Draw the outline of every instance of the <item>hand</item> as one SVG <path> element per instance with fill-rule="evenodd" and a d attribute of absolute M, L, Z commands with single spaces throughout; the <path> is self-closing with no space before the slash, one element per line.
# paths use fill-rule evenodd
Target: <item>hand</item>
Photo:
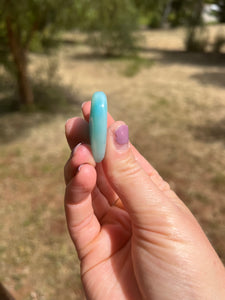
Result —
<path fill-rule="evenodd" d="M 96 300 L 101 299 L 132 299 L 136 300 L 143 299 L 214 299 L 219 300 L 225 299 L 225 270 L 220 260 L 196 220 L 188 209 L 164 181 L 155 170 L 125 138 L 120 136 L 127 130 L 123 122 L 115 122 L 108 114 L 108 128 L 106 154 L 103 162 L 96 165 L 90 150 L 89 141 L 88 123 L 90 111 L 90 102 L 86 102 L 82 108 L 84 118 L 72 118 L 66 124 L 66 136 L 72 150 L 78 144 L 65 166 L 65 179 L 66 183 L 65 200 L 65 208 L 68 227 L 70 235 L 76 247 L 81 264 L 81 273 L 82 281 L 87 298 Z"/>

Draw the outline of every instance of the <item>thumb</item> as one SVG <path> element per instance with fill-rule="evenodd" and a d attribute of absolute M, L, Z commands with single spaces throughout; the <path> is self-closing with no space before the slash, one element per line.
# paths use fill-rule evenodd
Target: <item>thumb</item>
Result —
<path fill-rule="evenodd" d="M 154 224 L 163 217 L 168 216 L 169 212 L 173 209 L 173 205 L 160 190 L 153 182 L 149 176 L 136 160 L 129 142 L 128 131 L 128 126 L 121 122 L 114 122 L 108 129 L 107 142 L 105 158 L 103 161 L 103 167 L 108 180 L 123 203 L 131 218 L 132 222 L 139 226 L 148 225 L 149 226 L 151 222 L 149 219 L 150 216 Z"/>

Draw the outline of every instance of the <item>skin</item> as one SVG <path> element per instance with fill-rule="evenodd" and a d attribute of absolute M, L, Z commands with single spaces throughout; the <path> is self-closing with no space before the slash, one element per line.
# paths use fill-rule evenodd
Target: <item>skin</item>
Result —
<path fill-rule="evenodd" d="M 156 171 L 130 143 L 126 145 L 117 145 L 114 135 L 116 130 L 124 122 L 115 122 L 109 114 L 106 153 L 104 160 L 96 166 L 89 144 L 88 122 L 90 113 L 90 101 L 81 106 L 84 118 L 72 118 L 66 122 L 66 137 L 71 150 L 76 146 L 65 166 L 65 180 L 66 184 L 65 199 L 65 210 L 69 233 L 77 251 L 81 266 L 81 277 L 87 299 L 136 299 L 164 299 L 214 299 L 221 300 L 225 299 L 225 270 L 223 265 L 194 216 Z"/>

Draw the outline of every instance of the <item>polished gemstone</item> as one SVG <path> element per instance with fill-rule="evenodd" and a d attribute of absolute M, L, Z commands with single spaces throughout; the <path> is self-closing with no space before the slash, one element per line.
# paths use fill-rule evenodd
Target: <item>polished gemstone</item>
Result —
<path fill-rule="evenodd" d="M 106 144 L 107 130 L 107 99 L 106 95 L 102 92 L 95 92 L 92 97 L 91 104 L 91 110 L 89 122 L 90 136 L 91 145 L 92 153 L 96 162 L 98 163 L 102 161 L 105 155 Z"/>

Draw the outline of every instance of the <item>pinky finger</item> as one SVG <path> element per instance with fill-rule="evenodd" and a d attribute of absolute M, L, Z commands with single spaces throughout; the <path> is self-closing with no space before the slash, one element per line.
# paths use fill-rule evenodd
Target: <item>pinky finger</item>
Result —
<path fill-rule="evenodd" d="M 80 259 L 85 256 L 92 246 L 92 243 L 98 235 L 100 231 L 100 225 L 94 213 L 92 205 L 91 193 L 95 186 L 96 182 L 96 172 L 94 167 L 88 164 L 85 164 L 80 166 L 79 170 L 75 177 L 74 176 L 68 185 L 67 185 L 65 193 L 65 210 L 68 228 L 71 238 L 75 245 Z"/>

